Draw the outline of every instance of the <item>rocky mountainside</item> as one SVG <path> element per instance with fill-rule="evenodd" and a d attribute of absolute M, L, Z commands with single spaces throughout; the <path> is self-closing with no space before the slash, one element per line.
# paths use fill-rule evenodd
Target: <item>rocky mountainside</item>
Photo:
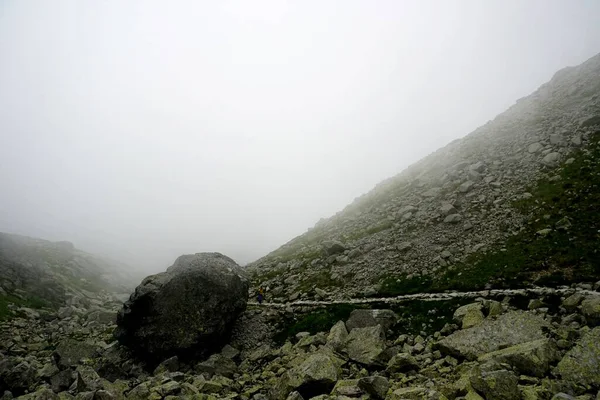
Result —
<path fill-rule="evenodd" d="M 19 308 L 57 308 L 74 299 L 93 299 L 103 291 L 115 294 L 123 293 L 128 296 L 137 282 L 131 273 L 130 267 L 116 262 L 109 261 L 77 249 L 69 242 L 54 242 L 0 232 L 0 319 L 12 315 Z"/>
<path fill-rule="evenodd" d="M 270 299 L 280 301 L 390 295 L 427 291 L 524 286 L 534 284 L 554 285 L 586 280 L 593 283 L 600 278 L 598 243 L 600 224 L 600 177 L 598 142 L 600 138 L 600 54 L 578 66 L 564 68 L 532 94 L 519 100 L 505 112 L 461 139 L 454 141 L 377 186 L 331 218 L 322 220 L 307 232 L 248 266 L 254 285 L 268 286 Z"/>

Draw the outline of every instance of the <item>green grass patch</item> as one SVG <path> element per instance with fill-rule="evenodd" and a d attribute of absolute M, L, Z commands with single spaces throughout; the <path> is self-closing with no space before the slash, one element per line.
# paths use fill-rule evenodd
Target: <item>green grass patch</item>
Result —
<path fill-rule="evenodd" d="M 365 307 L 360 305 L 332 305 L 324 309 L 303 315 L 297 319 L 283 321 L 283 326 L 280 330 L 274 337 L 274 341 L 279 344 L 283 343 L 288 339 L 300 332 L 308 332 L 312 334 L 329 331 L 332 326 L 340 320 L 347 320 L 351 312 L 355 309 Z"/>
<path fill-rule="evenodd" d="M 381 283 L 381 288 L 378 295 L 389 296 L 393 296 L 403 294 L 408 294 L 421 293 L 430 289 L 434 280 L 429 276 L 413 276 L 409 278 L 405 275 L 386 277 Z"/>
<path fill-rule="evenodd" d="M 44 300 L 36 296 L 31 296 L 25 299 L 22 299 L 13 295 L 7 295 L 5 296 L 0 296 L 0 321 L 10 319 L 13 315 L 9 307 L 12 303 L 13 304 L 18 307 L 25 307 L 35 309 L 39 309 L 44 308 L 50 305 Z"/>

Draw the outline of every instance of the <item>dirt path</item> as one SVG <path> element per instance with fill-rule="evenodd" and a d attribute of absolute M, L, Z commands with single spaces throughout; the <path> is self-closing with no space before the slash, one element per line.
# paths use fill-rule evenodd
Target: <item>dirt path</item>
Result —
<path fill-rule="evenodd" d="M 490 297 L 524 295 L 549 295 L 553 294 L 562 295 L 570 295 L 576 293 L 580 293 L 584 295 L 593 295 L 600 296 L 600 292 L 575 288 L 560 288 L 537 287 L 525 289 L 498 289 L 477 291 L 459 292 L 427 293 L 422 293 L 392 297 L 343 299 L 327 301 L 307 300 L 303 300 L 285 303 L 264 302 L 261 304 L 255 301 L 248 302 L 249 305 L 271 308 L 317 307 L 331 305 L 356 304 L 383 303 L 399 303 L 412 300 L 433 301 L 447 300 L 461 298 L 477 298 L 481 297 L 486 298 Z"/>

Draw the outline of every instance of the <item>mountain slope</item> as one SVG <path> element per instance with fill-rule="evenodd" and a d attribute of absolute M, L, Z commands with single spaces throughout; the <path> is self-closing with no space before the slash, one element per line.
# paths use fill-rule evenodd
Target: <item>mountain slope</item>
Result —
<path fill-rule="evenodd" d="M 309 231 L 248 266 L 255 283 L 270 287 L 270 296 L 280 300 L 292 300 L 297 298 L 362 296 L 456 289 L 468 289 L 544 282 L 556 284 L 579 280 L 599 279 L 597 246 L 598 242 L 598 175 L 598 131 L 600 127 L 600 53 L 579 66 L 564 68 L 532 94 L 519 100 L 509 109 L 463 138 L 454 141 L 377 186 L 331 218 L 321 221 Z"/>
<path fill-rule="evenodd" d="M 94 298 L 99 292 L 129 293 L 137 281 L 131 276 L 129 267 L 115 262 L 108 261 L 77 249 L 69 242 L 54 242 L 0 232 L 0 318 L 8 316 L 9 304 L 39 308 L 46 307 L 55 308 L 63 305 L 68 298 L 76 297 L 83 298 Z"/>

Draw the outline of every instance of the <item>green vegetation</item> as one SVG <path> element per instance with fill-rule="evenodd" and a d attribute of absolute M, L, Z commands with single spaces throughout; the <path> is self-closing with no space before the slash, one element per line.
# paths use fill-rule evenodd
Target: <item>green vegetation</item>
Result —
<path fill-rule="evenodd" d="M 444 269 L 433 278 L 418 277 L 407 280 L 403 276 L 386 278 L 382 286 L 382 295 L 396 295 L 423 292 L 437 292 L 447 290 L 482 290 L 488 283 L 497 288 L 510 287 L 522 287 L 532 283 L 551 286 L 580 281 L 597 281 L 600 276 L 600 131 L 591 138 L 591 146 L 572 155 L 574 162 L 564 165 L 556 171 L 561 180 L 543 179 L 528 191 L 534 196 L 514 202 L 513 206 L 523 214 L 529 216 L 529 223 L 517 234 L 511 237 L 503 244 L 503 248 L 483 254 L 473 253 L 466 261 Z M 545 229 L 550 229 L 543 234 L 537 233 Z"/>
<path fill-rule="evenodd" d="M 431 301 L 415 300 L 404 302 L 400 304 L 392 306 L 391 309 L 399 315 L 400 320 L 393 330 L 395 334 L 410 334 L 417 335 L 423 332 L 429 335 L 441 330 L 446 323 L 451 323 L 455 310 L 459 307 L 466 304 L 472 303 L 474 299 L 451 299 L 449 300 Z"/>
<path fill-rule="evenodd" d="M 383 280 L 379 294 L 374 296 L 392 296 L 400 294 L 411 294 L 424 292 L 431 288 L 433 281 L 431 277 L 427 276 L 413 276 L 409 278 L 405 275 L 397 277 L 389 277 Z"/>
<path fill-rule="evenodd" d="M 46 307 L 48 307 L 48 303 L 44 300 L 40 298 L 35 296 L 31 296 L 25 299 L 22 299 L 13 295 L 7 295 L 5 296 L 0 296 L 0 321 L 8 319 L 12 317 L 13 315 L 9 309 L 9 305 L 13 304 L 19 307 L 25 307 L 35 309 L 40 309 Z"/>
<path fill-rule="evenodd" d="M 325 309 L 319 310 L 302 316 L 297 320 L 284 321 L 284 327 L 274 337 L 275 342 L 281 344 L 288 338 L 295 336 L 298 332 L 308 332 L 312 334 L 319 332 L 327 332 L 336 323 L 340 320 L 346 320 L 354 309 L 363 307 L 360 305 L 332 305 Z"/>

